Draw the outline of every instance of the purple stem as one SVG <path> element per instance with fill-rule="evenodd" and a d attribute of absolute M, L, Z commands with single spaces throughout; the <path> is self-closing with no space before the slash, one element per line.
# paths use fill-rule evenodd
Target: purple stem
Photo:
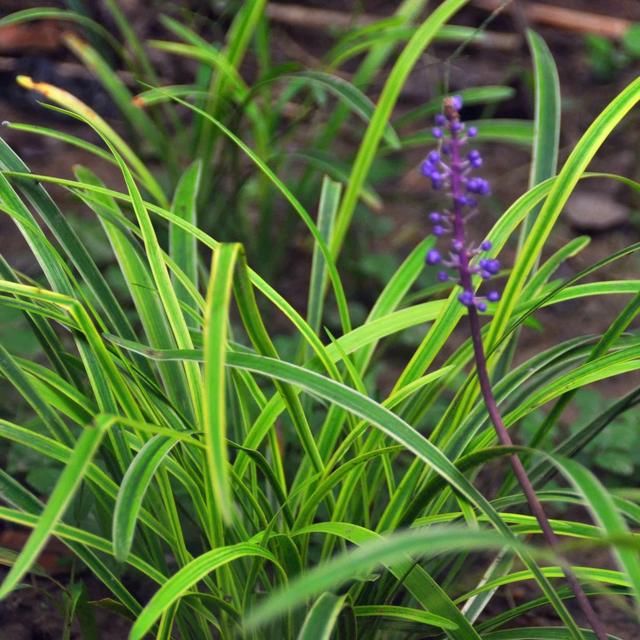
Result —
<path fill-rule="evenodd" d="M 474 303 L 467 306 L 476 367 L 483 398 L 500 443 L 504 446 L 512 446 L 513 442 L 504 424 L 494 396 L 487 368 L 486 358 L 482 341 L 479 314 Z M 451 163 L 450 180 L 451 193 L 453 201 L 453 239 L 466 248 L 463 205 L 464 191 L 463 164 L 459 131 L 450 128 Z M 512 469 L 527 501 L 530 510 L 537 520 L 547 544 L 556 551 L 559 546 L 559 541 L 551 526 L 541 503 L 521 461 L 515 453 L 509 456 Z M 607 633 L 575 575 L 568 566 L 562 566 L 563 572 L 577 602 L 598 640 L 607 640 Z M 464 291 L 473 292 L 472 276 L 469 262 L 470 258 L 469 251 L 465 249 L 459 252 L 459 282 Z M 445 112 L 450 122 L 460 122 L 456 108 L 445 102 Z"/>
<path fill-rule="evenodd" d="M 504 424 L 495 399 L 493 393 L 487 370 L 486 359 L 481 338 L 481 330 L 478 312 L 475 307 L 469 307 L 469 314 L 470 331 L 473 344 L 475 361 L 482 395 L 500 444 L 504 446 L 512 446 L 513 442 Z M 525 496 L 531 512 L 535 517 L 541 529 L 546 542 L 552 549 L 557 550 L 559 541 L 551 526 L 541 503 L 521 461 L 516 454 L 511 454 L 509 458 L 514 474 Z M 568 566 L 563 565 L 562 570 L 579 606 L 596 636 L 600 640 L 607 640 L 608 636 L 603 624 L 597 615 L 575 575 Z"/>

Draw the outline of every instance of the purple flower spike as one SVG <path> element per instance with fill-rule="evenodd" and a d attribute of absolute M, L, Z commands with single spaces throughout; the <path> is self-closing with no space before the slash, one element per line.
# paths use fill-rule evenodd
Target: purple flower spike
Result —
<path fill-rule="evenodd" d="M 443 189 L 452 201 L 445 213 L 434 211 L 428 215 L 434 236 L 452 235 L 448 251 L 449 259 L 445 260 L 439 252 L 432 248 L 425 257 L 428 265 L 443 264 L 457 271 L 458 278 L 451 277 L 446 271 L 440 271 L 437 276 L 440 281 L 456 280 L 463 288 L 458 300 L 469 309 L 486 310 L 487 303 L 499 299 L 497 292 L 491 292 L 490 297 L 475 298 L 473 276 L 479 276 L 484 280 L 489 280 L 500 271 L 500 264 L 497 260 L 484 257 L 475 263 L 475 256 L 492 249 L 492 243 L 486 239 L 478 246 L 468 241 L 465 231 L 466 222 L 476 211 L 479 196 L 486 196 L 491 192 L 488 181 L 474 174 L 474 170 L 482 165 L 481 153 L 476 149 L 465 151 L 464 147 L 468 140 L 477 134 L 475 127 L 470 127 L 467 133 L 458 113 L 463 105 L 460 96 L 445 98 L 443 112 L 435 117 L 434 136 L 442 140 L 438 151 L 430 151 L 422 165 L 422 173 L 431 181 L 433 190 Z"/>
<path fill-rule="evenodd" d="M 426 263 L 431 266 L 437 265 L 441 262 L 442 258 L 440 253 L 437 250 L 433 249 L 427 253 L 426 259 Z"/>

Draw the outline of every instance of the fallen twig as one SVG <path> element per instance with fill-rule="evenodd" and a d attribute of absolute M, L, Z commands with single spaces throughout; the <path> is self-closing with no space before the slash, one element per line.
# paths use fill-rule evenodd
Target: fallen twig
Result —
<path fill-rule="evenodd" d="M 331 32 L 338 30 L 345 30 L 362 27 L 378 22 L 391 16 L 378 15 L 367 13 L 351 13 L 332 10 L 311 8 L 299 5 L 274 3 L 270 2 L 266 5 L 265 13 L 272 21 L 306 30 Z M 480 47 L 504 50 L 514 50 L 520 46 L 520 39 L 518 35 L 483 31 L 480 36 L 471 40 L 468 44 Z"/>
<path fill-rule="evenodd" d="M 614 39 L 621 39 L 632 24 L 629 20 L 614 17 L 607 15 L 581 11 L 539 3 L 518 3 L 518 9 L 529 22 L 547 25 L 574 32 L 595 34 Z M 511 12 L 515 11 L 514 3 L 505 4 L 504 0 L 474 0 L 473 5 L 484 10 L 493 12 L 504 6 L 504 11 Z"/>

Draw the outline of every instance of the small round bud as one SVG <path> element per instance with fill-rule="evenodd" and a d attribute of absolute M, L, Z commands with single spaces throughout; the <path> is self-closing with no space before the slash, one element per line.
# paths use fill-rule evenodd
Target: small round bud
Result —
<path fill-rule="evenodd" d="M 452 241 L 452 251 L 455 253 L 461 253 L 464 249 L 464 244 L 461 240 L 457 239 L 456 239 Z"/>
<path fill-rule="evenodd" d="M 456 95 L 451 97 L 451 104 L 456 111 L 460 111 L 462 108 L 463 104 L 463 100 L 461 96 L 460 95 Z"/>
<path fill-rule="evenodd" d="M 484 251 L 489 251 L 492 247 L 493 246 L 491 242 L 491 241 L 486 240 L 481 243 L 480 248 Z"/>
<path fill-rule="evenodd" d="M 477 128 L 472 126 L 467 129 L 467 136 L 471 138 L 476 137 L 478 133 L 478 129 Z"/>
<path fill-rule="evenodd" d="M 434 119 L 435 125 L 441 127 L 445 125 L 446 123 L 446 117 L 441 113 L 440 113 L 436 115 Z"/>
<path fill-rule="evenodd" d="M 466 184 L 467 192 L 479 195 L 488 195 L 490 191 L 489 183 L 485 179 L 477 177 L 469 179 Z"/>
<path fill-rule="evenodd" d="M 467 196 L 466 199 L 466 205 L 471 208 L 475 207 L 477 204 L 477 199 L 474 198 L 470 196 Z"/>
<path fill-rule="evenodd" d="M 445 282 L 449 280 L 449 275 L 448 273 L 444 271 L 440 271 L 437 275 L 437 279 L 441 282 Z"/>
<path fill-rule="evenodd" d="M 464 124 L 457 120 L 453 120 L 450 125 L 450 129 L 452 133 L 457 133 L 461 132 L 464 128 Z"/>
<path fill-rule="evenodd" d="M 430 222 L 434 224 L 438 224 L 442 222 L 443 218 L 442 214 L 434 211 L 429 214 L 428 218 Z"/>
<path fill-rule="evenodd" d="M 481 270 L 480 273 L 481 277 L 485 280 L 489 280 L 492 276 L 492 275 L 489 271 L 485 270 Z"/>
<path fill-rule="evenodd" d="M 440 155 L 438 151 L 434 150 L 433 150 L 428 154 L 427 159 L 428 161 L 435 165 L 440 161 Z"/>
<path fill-rule="evenodd" d="M 446 142 L 444 142 L 441 147 L 441 152 L 445 155 L 450 155 L 451 151 L 451 147 L 450 143 Z"/>
<path fill-rule="evenodd" d="M 441 262 L 441 254 L 437 250 L 433 249 L 427 252 L 426 259 L 426 265 L 433 266 Z"/>
<path fill-rule="evenodd" d="M 486 296 L 488 301 L 492 302 L 496 302 L 500 300 L 500 293 L 496 291 L 491 291 Z"/>
<path fill-rule="evenodd" d="M 444 235 L 445 231 L 444 227 L 440 225 L 435 225 L 432 230 L 433 235 L 437 236 L 438 237 Z"/>
<path fill-rule="evenodd" d="M 473 305 L 474 301 L 474 296 L 472 291 L 464 290 L 458 297 L 458 299 L 464 306 L 469 307 Z"/>
<path fill-rule="evenodd" d="M 437 127 L 433 127 L 432 130 L 432 135 L 437 139 L 439 139 L 443 137 L 443 132 L 441 128 Z"/>
<path fill-rule="evenodd" d="M 478 310 L 482 312 L 486 311 L 487 307 L 486 303 L 482 302 L 478 302 L 476 306 Z"/>
<path fill-rule="evenodd" d="M 499 261 L 495 259 L 488 261 L 485 267 L 485 269 L 494 275 L 498 273 L 499 273 L 501 266 Z"/>

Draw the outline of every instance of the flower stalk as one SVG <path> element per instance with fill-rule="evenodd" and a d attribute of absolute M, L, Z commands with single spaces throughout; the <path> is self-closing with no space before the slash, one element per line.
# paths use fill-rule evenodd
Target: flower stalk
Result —
<path fill-rule="evenodd" d="M 447 258 L 435 249 L 430 250 L 425 258 L 429 266 L 441 265 L 454 272 L 452 277 L 448 271 L 440 271 L 437 278 L 441 281 L 455 280 L 463 289 L 457 298 L 467 309 L 475 363 L 482 396 L 500 444 L 504 446 L 512 446 L 513 442 L 500 413 L 491 385 L 481 333 L 480 312 L 486 311 L 487 303 L 499 300 L 499 293 L 493 289 L 485 297 L 474 294 L 473 276 L 477 274 L 487 281 L 500 272 L 500 263 L 494 259 L 476 257 L 493 248 L 487 240 L 477 247 L 468 242 L 465 230 L 466 222 L 477 214 L 478 197 L 490 194 L 490 184 L 484 179 L 472 176 L 473 170 L 482 166 L 482 157 L 476 149 L 464 154 L 464 146 L 478 134 L 474 127 L 466 128 L 460 119 L 461 97 L 453 96 L 445 99 L 443 113 L 436 116 L 433 136 L 440 141 L 440 149 L 429 153 L 422 165 L 422 173 L 431 180 L 434 190 L 446 190 L 451 202 L 451 207 L 441 212 L 433 212 L 428 216 L 435 236 L 452 236 Z M 559 540 L 550 525 L 548 518 L 518 454 L 510 454 L 509 459 L 513 472 L 522 490 L 531 512 L 536 519 L 548 546 L 556 551 L 559 546 Z M 606 640 L 608 636 L 604 627 L 572 570 L 563 564 L 563 572 L 579 606 L 598 640 Z"/>

